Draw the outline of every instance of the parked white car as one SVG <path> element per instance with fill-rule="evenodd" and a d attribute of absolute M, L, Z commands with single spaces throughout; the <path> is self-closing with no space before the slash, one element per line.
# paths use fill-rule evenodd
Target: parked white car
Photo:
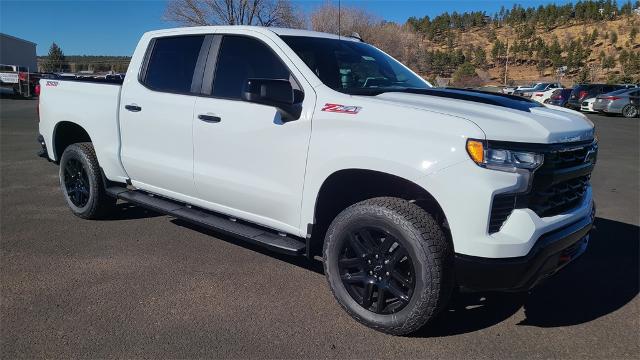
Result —
<path fill-rule="evenodd" d="M 340 305 L 359 322 L 390 334 L 407 334 L 420 328 L 445 308 L 455 286 L 469 290 L 528 290 L 585 252 L 594 217 L 590 177 L 597 150 L 593 124 L 581 113 L 520 98 L 470 90 L 438 89 L 377 48 L 355 39 L 301 30 L 237 26 L 179 28 L 145 33 L 137 46 L 122 84 L 104 80 L 41 80 L 39 139 L 42 156 L 59 164 L 61 190 L 73 214 L 91 220 L 115 211 L 116 199 L 132 202 L 288 255 L 321 256 L 329 286 Z"/>
<path fill-rule="evenodd" d="M 528 85 L 523 85 L 515 87 L 512 86 L 503 88 L 503 93 L 511 95 L 514 94 L 515 91 L 530 90 L 534 88 L 534 87 L 539 84 L 532 84 Z"/>
<path fill-rule="evenodd" d="M 594 110 L 593 106 L 596 100 L 596 99 L 594 96 L 593 98 L 589 98 L 582 101 L 581 104 L 580 110 L 583 112 L 587 112 L 594 113 L 598 111 Z"/>
<path fill-rule="evenodd" d="M 540 103 L 544 103 L 546 100 L 550 99 L 553 94 L 556 90 L 559 90 L 559 88 L 552 88 L 545 91 L 537 92 L 532 93 L 531 99 Z"/>

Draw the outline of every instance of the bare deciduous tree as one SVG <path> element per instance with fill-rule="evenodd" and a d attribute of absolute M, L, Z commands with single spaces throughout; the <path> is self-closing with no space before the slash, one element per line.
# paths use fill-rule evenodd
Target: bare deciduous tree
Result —
<path fill-rule="evenodd" d="M 363 9 L 358 8 L 344 7 L 339 8 L 328 2 L 313 11 L 311 15 L 311 25 L 313 30 L 317 31 L 337 34 L 347 36 L 356 31 L 362 38 L 371 36 L 370 30 L 382 21 L 374 15 L 369 13 Z"/>
<path fill-rule="evenodd" d="M 170 0 L 167 6 L 165 14 L 165 19 L 187 26 L 226 25 L 247 25 L 274 26 L 298 28 L 305 27 L 306 23 L 305 18 L 301 11 L 292 5 L 289 0 Z"/>
<path fill-rule="evenodd" d="M 312 30 L 326 32 L 348 36 L 355 32 L 359 34 L 362 39 L 383 50 L 401 61 L 415 65 L 415 59 L 416 48 L 411 49 L 411 44 L 416 44 L 416 39 L 415 32 L 411 31 L 405 27 L 391 22 L 387 22 L 361 8 L 343 7 L 339 8 L 331 3 L 327 2 L 312 12 L 310 17 Z"/>

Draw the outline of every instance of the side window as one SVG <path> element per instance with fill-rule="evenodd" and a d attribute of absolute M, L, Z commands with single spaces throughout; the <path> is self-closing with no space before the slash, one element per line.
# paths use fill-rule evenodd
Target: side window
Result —
<path fill-rule="evenodd" d="M 149 56 L 145 75 L 143 83 L 154 90 L 179 93 L 189 93 L 191 90 L 191 86 L 195 68 L 205 36 L 186 36 L 159 38 L 155 40 L 151 54 Z"/>
<path fill-rule="evenodd" d="M 213 96 L 217 97 L 235 99 L 241 99 L 241 95 L 248 78 L 260 78 L 281 79 L 290 80 L 294 89 L 298 87 L 286 67 L 275 53 L 264 44 L 258 40 L 247 37 L 239 36 L 224 36 L 222 42 L 216 66 L 213 88 Z"/>

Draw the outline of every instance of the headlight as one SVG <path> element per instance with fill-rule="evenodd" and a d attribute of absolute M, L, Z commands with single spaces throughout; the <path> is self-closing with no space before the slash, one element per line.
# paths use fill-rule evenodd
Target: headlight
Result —
<path fill-rule="evenodd" d="M 466 147 L 468 153 L 471 158 L 477 165 L 491 169 L 510 172 L 515 172 L 519 169 L 534 170 L 543 164 L 543 155 L 537 153 L 517 151 L 505 149 L 495 149 L 485 146 L 485 142 L 480 140 L 468 139 Z"/>

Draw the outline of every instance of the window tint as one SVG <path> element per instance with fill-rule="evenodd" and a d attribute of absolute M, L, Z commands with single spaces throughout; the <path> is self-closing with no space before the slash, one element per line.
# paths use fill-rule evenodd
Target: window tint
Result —
<path fill-rule="evenodd" d="M 364 43 L 348 40 L 295 36 L 280 36 L 319 78 L 325 85 L 335 90 L 349 94 L 361 94 L 367 90 L 377 91 L 381 88 L 396 89 L 409 88 L 413 89 L 417 88 L 422 89 L 430 87 L 427 83 L 406 69 L 394 59 L 372 46 Z"/>
<path fill-rule="evenodd" d="M 280 79 L 291 80 L 293 89 L 297 87 L 286 67 L 277 56 L 266 45 L 259 41 L 248 37 L 236 36 L 224 36 L 222 42 L 219 55 L 217 61 L 213 90 L 213 96 L 225 98 L 237 99 L 241 99 L 242 92 L 246 83 L 248 78 L 259 78 Z"/>
<path fill-rule="evenodd" d="M 159 38 L 155 40 L 155 44 L 149 59 L 144 83 L 151 88 L 156 90 L 181 93 L 186 93 L 190 92 L 193 75 L 204 38 L 204 36 L 182 36 L 176 37 Z"/>

